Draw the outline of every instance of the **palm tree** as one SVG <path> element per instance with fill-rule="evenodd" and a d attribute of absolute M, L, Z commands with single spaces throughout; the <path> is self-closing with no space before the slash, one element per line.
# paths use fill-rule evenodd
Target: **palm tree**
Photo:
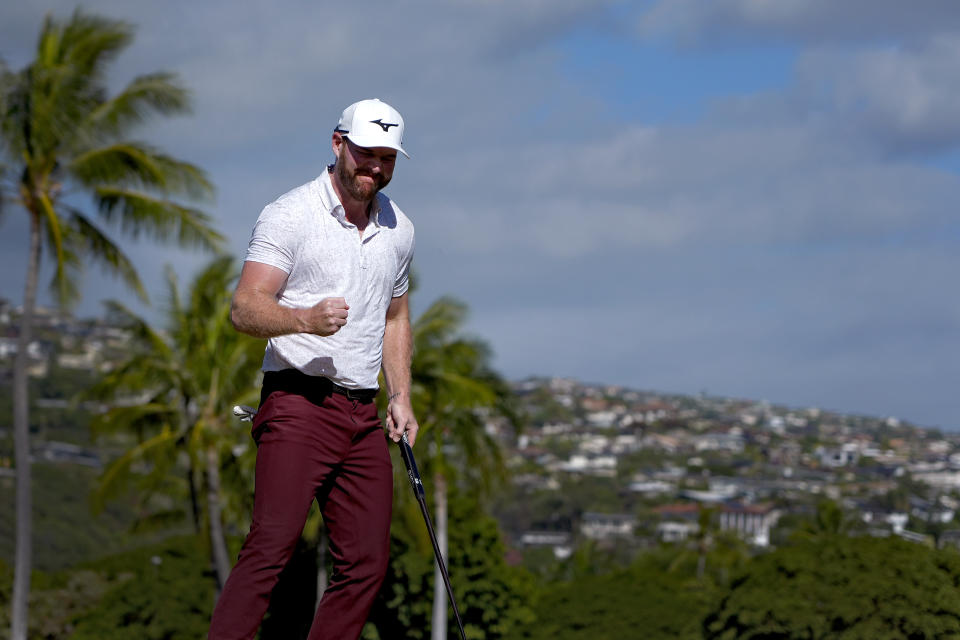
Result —
<path fill-rule="evenodd" d="M 448 483 L 453 477 L 480 491 L 489 490 L 496 481 L 503 478 L 504 466 L 498 443 L 485 429 L 487 419 L 501 416 L 516 424 L 516 417 L 510 406 L 511 393 L 507 385 L 489 366 L 490 351 L 482 341 L 462 336 L 462 329 L 466 314 L 466 306 L 450 298 L 441 298 L 430 306 L 413 325 L 414 355 L 412 366 L 412 392 L 413 406 L 421 428 L 417 443 L 425 443 L 424 466 L 432 477 L 431 493 L 435 507 L 434 523 L 441 552 L 447 557 L 447 505 Z M 434 639 L 446 639 L 448 603 L 438 566 L 435 570 L 432 633 Z"/>
<path fill-rule="evenodd" d="M 232 418 L 231 409 L 235 404 L 255 404 L 264 342 L 235 331 L 229 321 L 231 290 L 238 273 L 231 258 L 222 256 L 208 265 L 195 280 L 186 299 L 182 301 L 175 277 L 170 275 L 167 331 L 162 333 L 117 303 L 110 303 L 115 317 L 122 318 L 137 338 L 129 356 L 91 390 L 91 395 L 101 398 L 139 395 L 138 402 L 117 405 L 94 420 L 94 432 L 134 433 L 138 441 L 106 468 L 94 497 L 98 507 L 132 483 L 137 485 L 142 500 L 147 501 L 158 492 L 169 491 L 171 482 L 185 474 L 195 527 L 206 530 L 219 589 L 224 585 L 231 568 L 223 527 L 225 519 L 241 525 L 249 519 L 248 490 L 253 456 L 247 428 Z M 236 479 L 237 492 L 224 491 L 221 469 L 225 469 Z M 164 523 L 170 521 L 169 511 L 153 514 Z"/>
<path fill-rule="evenodd" d="M 36 58 L 17 73 L 0 64 L 0 157 L 6 157 L 0 190 L 1 199 L 20 205 L 30 220 L 29 251 L 13 385 L 17 520 L 15 576 L 12 603 L 12 640 L 25 639 L 31 558 L 31 493 L 29 463 L 29 419 L 27 393 L 27 346 L 30 341 L 42 249 L 48 250 L 55 268 L 53 284 L 57 300 L 63 305 L 77 299 L 76 278 L 84 260 L 98 262 L 144 297 L 144 289 L 129 258 L 77 203 L 77 194 L 91 194 L 100 219 L 135 237 L 144 232 L 154 239 L 210 248 L 221 242 L 205 214 L 170 198 L 194 199 L 210 195 L 213 189 L 199 168 L 169 156 L 144 143 L 130 140 L 125 135 L 152 114 L 171 115 L 187 111 L 188 95 L 170 73 L 154 73 L 137 77 L 111 98 L 106 85 L 106 66 L 132 42 L 132 28 L 126 24 L 77 11 L 65 23 L 46 17 L 36 47 Z"/>

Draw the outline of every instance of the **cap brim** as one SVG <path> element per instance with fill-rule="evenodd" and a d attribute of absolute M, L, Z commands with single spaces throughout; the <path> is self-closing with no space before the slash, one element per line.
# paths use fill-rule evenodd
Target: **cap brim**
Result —
<path fill-rule="evenodd" d="M 343 135 L 356 145 L 365 148 L 389 148 L 394 149 L 402 154 L 409 159 L 411 157 L 403 148 L 398 145 L 386 143 L 381 139 L 369 138 L 362 136 L 355 136 L 345 132 Z"/>

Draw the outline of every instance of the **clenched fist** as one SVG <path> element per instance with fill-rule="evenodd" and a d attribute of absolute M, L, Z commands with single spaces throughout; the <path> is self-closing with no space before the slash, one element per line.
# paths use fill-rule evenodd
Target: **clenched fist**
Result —
<path fill-rule="evenodd" d="M 311 333 L 322 336 L 329 336 L 335 333 L 347 323 L 348 312 L 349 306 L 342 297 L 324 299 L 309 309 L 305 309 L 301 317 L 304 326 L 302 332 Z"/>

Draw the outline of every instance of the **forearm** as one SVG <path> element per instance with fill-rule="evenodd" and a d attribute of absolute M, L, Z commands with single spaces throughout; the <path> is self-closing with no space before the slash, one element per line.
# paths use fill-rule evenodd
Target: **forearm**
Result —
<path fill-rule="evenodd" d="M 413 351 L 413 341 L 407 295 L 404 294 L 393 299 L 388 307 L 384 335 L 382 365 L 389 402 L 387 407 L 386 424 L 388 434 L 395 442 L 405 437 L 412 447 L 415 443 L 419 427 L 412 409 L 411 386 L 411 370 Z"/>
<path fill-rule="evenodd" d="M 286 307 L 279 304 L 275 297 L 264 291 L 252 290 L 242 291 L 238 290 L 234 296 L 231 307 L 231 320 L 237 331 L 259 338 L 267 338 L 304 331 L 302 319 L 303 310 Z"/>
<path fill-rule="evenodd" d="M 397 318 L 387 320 L 384 336 L 382 366 L 389 400 L 394 400 L 402 398 L 409 402 L 410 398 L 411 378 L 411 369 L 413 346 L 412 333 L 408 315 L 402 315 Z"/>

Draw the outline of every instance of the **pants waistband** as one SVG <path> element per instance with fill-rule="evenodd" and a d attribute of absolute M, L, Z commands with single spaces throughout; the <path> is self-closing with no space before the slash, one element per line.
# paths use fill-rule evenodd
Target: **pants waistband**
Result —
<path fill-rule="evenodd" d="M 380 390 L 376 388 L 370 389 L 350 389 L 337 384 L 325 377 L 308 375 L 296 369 L 285 369 L 278 371 L 269 371 L 264 373 L 263 384 L 263 395 L 264 399 L 271 391 L 281 390 L 302 395 L 309 399 L 313 396 L 322 396 L 334 393 L 362 402 L 372 402 Z"/>

